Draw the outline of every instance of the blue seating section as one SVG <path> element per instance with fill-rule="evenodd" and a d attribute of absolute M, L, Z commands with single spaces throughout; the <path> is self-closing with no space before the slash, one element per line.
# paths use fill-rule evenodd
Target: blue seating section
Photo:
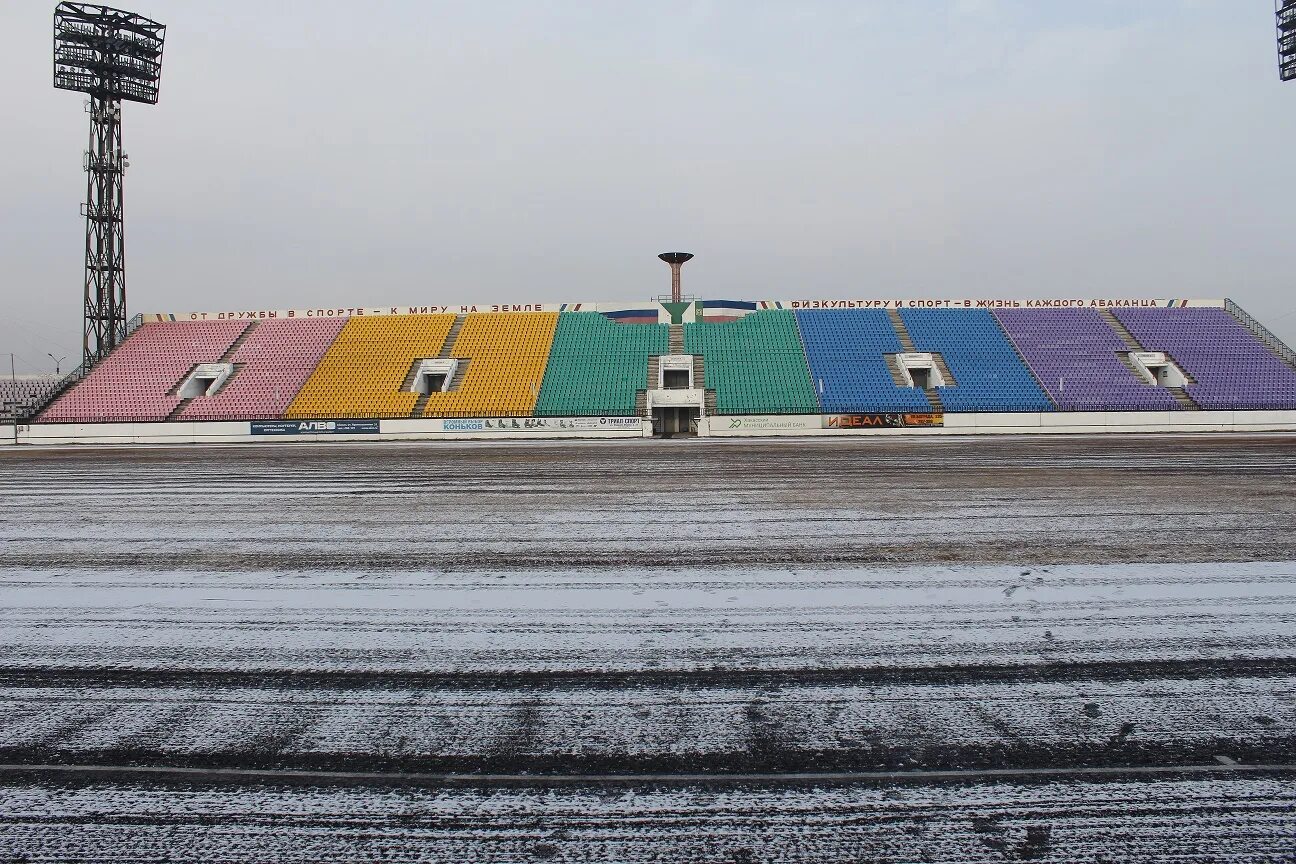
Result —
<path fill-rule="evenodd" d="M 901 310 L 900 314 L 917 352 L 941 353 L 956 385 L 937 388 L 946 411 L 977 412 L 1052 411 L 1055 407 L 1039 386 L 988 310 L 912 309 Z"/>
<path fill-rule="evenodd" d="M 816 392 L 820 392 L 821 408 L 827 413 L 868 412 L 924 412 L 932 410 L 929 402 L 921 389 L 896 387 L 883 355 L 900 353 L 904 350 L 886 312 L 878 309 L 854 309 L 850 310 L 797 310 L 796 316 Z"/>

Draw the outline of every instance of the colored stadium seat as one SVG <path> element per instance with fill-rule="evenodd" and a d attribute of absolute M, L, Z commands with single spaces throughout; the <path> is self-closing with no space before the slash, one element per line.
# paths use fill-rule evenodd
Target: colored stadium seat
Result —
<path fill-rule="evenodd" d="M 800 310 L 795 313 L 816 389 L 821 389 L 821 402 L 824 412 L 925 412 L 931 410 L 931 404 L 920 389 L 896 386 L 885 361 L 885 355 L 903 352 L 901 342 L 886 312 L 880 309 L 850 309 L 846 310 Z"/>
<path fill-rule="evenodd" d="M 537 312 L 504 314 L 486 313 L 469 314 L 452 347 L 451 356 L 470 360 L 462 381 L 455 391 L 430 394 L 423 415 L 427 417 L 523 417 L 532 415 L 541 388 L 558 318 L 558 313 Z"/>
<path fill-rule="evenodd" d="M 339 318 L 271 319 L 257 323 L 248 330 L 244 341 L 228 359 L 235 365 L 235 372 L 218 393 L 210 397 L 195 398 L 182 408 L 176 419 L 191 420 L 223 420 L 279 418 L 335 340 L 347 320 Z"/>
<path fill-rule="evenodd" d="M 618 324 L 599 312 L 384 315 L 239 321 L 162 321 L 146 323 L 38 415 L 37 422 L 390 418 L 427 417 L 632 416 L 653 356 L 670 353 L 670 328 L 660 324 Z M 1091 411 L 1167 411 L 1193 407 L 1181 393 L 1145 382 L 1120 358 L 1131 347 L 1094 308 L 1068 309 L 907 309 L 897 313 L 917 352 L 940 354 L 954 381 L 937 389 L 946 412 Z M 806 310 L 760 309 L 731 321 L 683 324 L 683 352 L 704 357 L 705 388 L 715 392 L 715 413 L 726 415 L 928 411 L 931 405 L 922 390 L 897 385 L 885 356 L 903 352 L 902 341 L 887 312 L 879 309 Z M 1147 351 L 1165 352 L 1190 378 L 1184 390 L 1203 409 L 1296 409 L 1296 370 L 1225 308 L 1209 307 L 1116 309 L 1113 314 Z M 415 360 L 445 356 L 463 361 L 446 392 L 411 393 Z M 177 391 L 197 364 L 230 363 L 234 370 L 216 394 L 183 400 Z M 7 409 L 24 418 L 51 396 L 55 381 L 0 383 L 0 403 L 26 401 L 30 408 Z"/>
<path fill-rule="evenodd" d="M 1204 409 L 1296 409 L 1296 370 L 1280 359 L 1225 309 L 1204 307 L 1182 308 L 1146 308 L 1113 310 L 1113 314 L 1147 350 L 1166 352 L 1180 368 L 1195 380 L 1184 388 L 1188 395 Z"/>
<path fill-rule="evenodd" d="M 721 414 L 813 414 L 819 411 L 793 314 L 784 310 L 761 310 L 729 323 L 687 323 L 683 325 L 685 353 L 703 355 L 707 389 L 715 389 L 717 412 Z"/>
<path fill-rule="evenodd" d="M 625 325 L 616 324 L 597 312 L 565 312 L 560 314 L 535 414 L 539 416 L 613 416 L 634 414 L 637 391 L 645 388 L 649 357 L 669 353 L 669 326 L 659 324 Z"/>
<path fill-rule="evenodd" d="M 422 314 L 348 318 L 316 368 L 288 407 L 285 416 L 294 419 L 326 418 L 409 417 L 418 398 L 417 394 L 401 389 L 415 359 L 437 356 L 456 319 L 452 314 Z"/>
<path fill-rule="evenodd" d="M 1051 411 L 1054 407 L 988 310 L 980 309 L 904 309 L 899 313 L 917 351 L 941 353 L 955 381 L 955 385 L 936 388 L 946 412 L 986 412 Z"/>
<path fill-rule="evenodd" d="M 165 420 L 182 402 L 174 390 L 197 364 L 218 362 L 250 323 L 245 321 L 188 321 L 146 323 L 94 367 L 85 378 L 60 397 L 39 416 L 39 422 L 132 422 Z"/>
<path fill-rule="evenodd" d="M 1128 352 L 1129 348 L 1096 309 L 1018 309 L 996 310 L 993 314 L 1054 402 L 1063 410 L 1101 411 L 1106 410 L 1137 411 L 1182 410 L 1177 400 L 1164 389 L 1140 378 L 1118 358 L 1120 352 Z"/>

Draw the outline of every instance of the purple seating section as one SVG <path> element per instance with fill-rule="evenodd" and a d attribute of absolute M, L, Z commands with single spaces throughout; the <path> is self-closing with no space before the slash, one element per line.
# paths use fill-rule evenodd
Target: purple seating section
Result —
<path fill-rule="evenodd" d="M 237 371 L 217 394 L 209 398 L 195 399 L 182 409 L 176 419 L 197 421 L 276 418 L 281 416 L 300 388 L 311 374 L 346 322 L 343 318 L 271 320 L 254 325 L 247 337 L 230 358 Z"/>
<path fill-rule="evenodd" d="M 131 422 L 164 420 L 182 401 L 179 396 L 169 395 L 196 364 L 217 362 L 248 326 L 248 322 L 228 321 L 201 321 L 197 322 L 162 322 L 145 324 L 92 369 L 85 379 L 73 387 L 40 415 L 39 422 Z"/>
<path fill-rule="evenodd" d="M 1296 409 L 1296 371 L 1280 359 L 1227 311 L 1219 308 L 1188 307 L 1117 310 L 1113 314 L 1148 351 L 1164 351 L 1195 381 L 1184 388 L 1203 409 Z"/>
<path fill-rule="evenodd" d="M 1129 351 L 1124 342 L 1096 310 L 1009 309 L 996 311 L 994 315 L 1059 410 L 1101 411 L 1105 410 L 1142 411 L 1181 410 L 1178 401 L 1165 390 L 1138 377 L 1118 359 L 1118 352 Z"/>

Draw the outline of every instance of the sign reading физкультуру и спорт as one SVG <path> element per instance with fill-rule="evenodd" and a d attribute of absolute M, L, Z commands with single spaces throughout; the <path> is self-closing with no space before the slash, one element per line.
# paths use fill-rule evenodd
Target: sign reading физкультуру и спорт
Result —
<path fill-rule="evenodd" d="M 922 298 L 848 298 L 844 299 L 809 299 L 782 301 L 759 301 L 759 308 L 782 308 L 796 310 L 829 310 L 878 308 L 911 309 L 1076 309 L 1080 308 L 1103 309 L 1208 307 L 1223 307 L 1226 303 L 1221 299 L 1098 298 L 1037 298 L 1019 299 L 985 298 L 934 299 Z"/>

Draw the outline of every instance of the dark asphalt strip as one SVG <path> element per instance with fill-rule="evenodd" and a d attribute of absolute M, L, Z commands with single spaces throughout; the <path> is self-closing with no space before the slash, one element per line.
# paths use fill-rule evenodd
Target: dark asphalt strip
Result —
<path fill-rule="evenodd" d="M 748 773 L 592 774 L 549 775 L 355 772 L 260 769 L 221 769 L 154 766 L 64 765 L 36 764 L 0 764 L 0 778 L 96 779 L 107 783 L 115 779 L 130 780 L 153 779 L 174 781 L 240 783 L 285 783 L 319 785 L 348 785 L 359 784 L 444 786 L 485 785 L 548 785 L 581 786 L 615 784 L 691 785 L 741 784 L 783 785 L 820 784 L 977 782 L 998 779 L 1060 781 L 1070 779 L 1147 778 L 1296 773 L 1296 764 L 1223 764 L 1169 765 L 1133 767 L 1092 767 L 1016 768 L 916 771 Z"/>
<path fill-rule="evenodd" d="M 548 690 L 605 690 L 652 686 L 684 689 L 783 686 L 910 684 L 1042 683 L 1064 681 L 1098 681 L 1185 680 L 1213 678 L 1296 676 L 1296 657 L 1271 658 L 1117 661 L 962 666 L 890 667 L 843 669 L 686 670 L 475 672 L 451 673 L 347 670 L 325 671 L 137 669 L 66 669 L 43 667 L 0 668 L 0 685 L 11 687 L 115 688 L 120 687 L 228 687 L 274 689 L 331 688 L 370 689 L 434 688 L 485 690 L 533 689 Z"/>

